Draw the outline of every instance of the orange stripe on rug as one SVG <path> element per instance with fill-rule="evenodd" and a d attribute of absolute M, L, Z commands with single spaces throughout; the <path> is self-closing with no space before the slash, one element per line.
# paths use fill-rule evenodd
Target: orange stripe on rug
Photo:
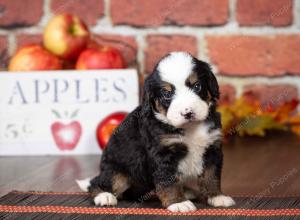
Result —
<path fill-rule="evenodd" d="M 300 215 L 300 209 L 268 209 L 270 210 L 263 209 L 259 210 L 255 209 L 200 209 L 194 212 L 178 213 L 174 213 L 169 211 L 165 209 L 137 208 L 102 208 L 80 207 L 52 206 L 18 206 L 4 205 L 0 205 L 0 212 L 19 213 L 47 213 L 70 214 L 95 214 L 128 215 L 154 215 L 171 216 L 175 215 L 190 216 L 291 216 Z"/>

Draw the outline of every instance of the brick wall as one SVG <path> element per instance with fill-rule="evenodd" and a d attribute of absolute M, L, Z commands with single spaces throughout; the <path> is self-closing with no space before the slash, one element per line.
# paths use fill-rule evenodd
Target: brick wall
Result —
<path fill-rule="evenodd" d="M 43 28 L 53 13 L 70 12 L 80 15 L 89 25 L 97 41 L 111 45 L 121 49 L 130 66 L 137 66 L 142 78 L 151 71 L 155 62 L 166 53 L 173 50 L 185 50 L 206 61 L 210 62 L 218 76 L 222 92 L 222 101 L 232 101 L 235 97 L 244 93 L 258 98 L 265 102 L 271 102 L 277 104 L 284 100 L 300 97 L 300 0 L 159 0 L 0 0 L 0 55 L 2 67 L 6 65 L 9 56 L 20 46 L 32 42 L 40 42 Z"/>

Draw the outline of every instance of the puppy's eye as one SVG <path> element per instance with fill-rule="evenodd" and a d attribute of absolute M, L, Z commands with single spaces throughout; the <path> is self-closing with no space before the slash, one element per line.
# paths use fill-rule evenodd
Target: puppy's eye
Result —
<path fill-rule="evenodd" d="M 161 89 L 161 93 L 164 99 L 169 100 L 172 98 L 173 92 L 165 89 Z"/>
<path fill-rule="evenodd" d="M 196 82 L 193 86 L 194 93 L 195 92 L 197 93 L 201 91 L 201 86 L 200 82 Z"/>

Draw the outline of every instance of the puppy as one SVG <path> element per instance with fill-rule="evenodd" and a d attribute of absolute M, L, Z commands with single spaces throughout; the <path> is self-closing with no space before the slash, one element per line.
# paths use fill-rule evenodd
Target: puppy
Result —
<path fill-rule="evenodd" d="M 216 207 L 227 207 L 235 204 L 231 197 L 223 195 L 220 188 L 221 174 L 223 157 L 222 150 L 220 113 L 216 112 L 216 104 L 219 97 L 219 90 L 217 81 L 208 64 L 199 60 L 185 52 L 173 52 L 160 59 L 153 72 L 145 81 L 142 104 L 129 114 L 112 135 L 101 157 L 100 174 L 92 179 L 81 180 L 77 182 L 82 190 L 90 192 L 95 205 L 117 205 L 117 198 L 131 198 L 141 200 L 148 194 L 155 193 L 164 207 L 171 211 L 183 212 L 196 210 L 195 205 L 188 199 L 195 198 Z"/>

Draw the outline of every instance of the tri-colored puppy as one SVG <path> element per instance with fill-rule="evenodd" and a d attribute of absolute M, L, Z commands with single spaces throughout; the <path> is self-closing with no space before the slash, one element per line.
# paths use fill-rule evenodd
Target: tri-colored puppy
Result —
<path fill-rule="evenodd" d="M 95 205 L 117 205 L 117 198 L 134 198 L 140 200 L 149 192 L 154 192 L 161 201 L 163 206 L 170 210 L 183 212 L 196 210 L 195 206 L 189 199 L 193 197 L 216 207 L 221 206 L 227 207 L 235 204 L 231 197 L 223 195 L 220 189 L 221 173 L 223 158 L 222 150 L 220 114 L 216 112 L 216 104 L 219 97 L 219 89 L 217 81 L 208 64 L 199 60 L 185 52 L 172 52 L 161 59 L 150 76 L 145 81 L 142 104 L 129 114 L 120 126 L 116 129 L 102 155 L 99 175 L 92 179 L 77 181 L 81 189 L 90 192 Z"/>

